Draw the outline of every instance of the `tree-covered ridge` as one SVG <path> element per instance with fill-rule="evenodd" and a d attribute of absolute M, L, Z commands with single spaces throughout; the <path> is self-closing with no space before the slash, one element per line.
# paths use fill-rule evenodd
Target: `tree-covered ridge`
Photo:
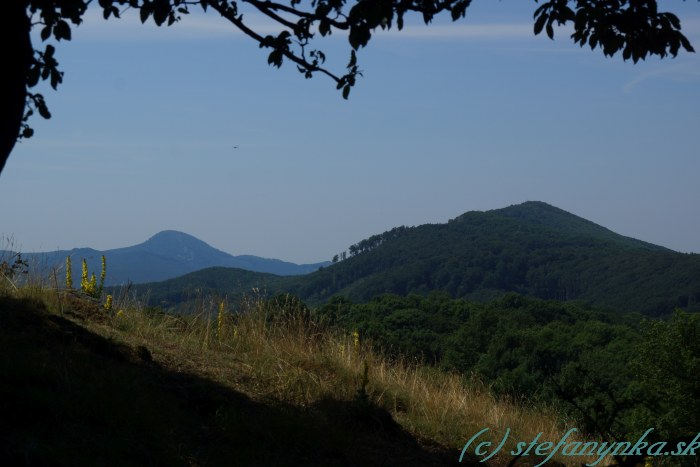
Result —
<path fill-rule="evenodd" d="M 593 223 L 541 202 L 529 202 L 503 209 L 484 212 L 468 212 L 447 223 L 395 229 L 353 245 L 349 259 L 294 282 L 291 291 L 308 300 L 320 302 L 335 294 L 341 294 L 362 302 L 382 293 L 405 295 L 411 293 L 425 294 L 434 290 L 446 291 L 455 297 L 478 299 L 494 298 L 510 291 L 543 299 L 582 300 L 616 309 L 652 313 L 668 313 L 675 307 L 694 309 L 700 307 L 700 255 L 676 253 L 665 248 L 619 235 Z"/>
<path fill-rule="evenodd" d="M 246 294 L 250 294 L 253 289 L 259 290 L 261 295 L 281 289 L 279 283 L 284 283 L 285 277 L 267 273 L 254 272 L 236 268 L 213 267 L 161 282 L 138 284 L 128 286 L 129 292 L 139 296 L 147 296 L 149 304 L 167 309 L 174 306 L 194 302 L 202 297 L 224 295 L 233 300 L 242 298 Z M 109 290 L 117 295 L 124 288 L 117 288 Z"/>
<path fill-rule="evenodd" d="M 306 276 L 284 278 L 272 275 L 260 275 L 231 269 L 217 268 L 196 272 L 175 280 L 138 286 L 138 290 L 150 290 L 155 302 L 171 306 L 186 300 L 191 294 L 183 291 L 200 289 L 230 295 L 241 295 L 254 287 L 269 293 L 293 293 L 311 304 L 322 304 L 334 295 L 343 295 L 354 301 L 367 301 L 380 294 L 407 295 L 413 293 L 425 295 L 433 291 L 445 291 L 452 297 L 483 301 L 499 297 L 508 292 L 544 299 L 578 300 L 620 311 L 633 311 L 659 315 L 668 314 L 676 307 L 691 310 L 700 309 L 700 255 L 679 253 L 651 244 L 619 235 L 602 227 L 544 203 L 530 202 L 503 209 L 483 212 L 468 212 L 444 224 L 428 224 L 415 227 L 398 227 L 352 245 L 349 252 L 338 254 L 339 261 Z"/>
<path fill-rule="evenodd" d="M 643 248 L 658 251 L 673 251 L 667 248 L 618 234 L 604 227 L 556 207 L 540 201 L 529 201 L 523 203 L 492 211 L 495 214 L 547 227 L 575 236 L 596 238 L 602 240 L 609 241 L 632 248 Z M 463 215 L 454 220 L 459 222 Z"/>

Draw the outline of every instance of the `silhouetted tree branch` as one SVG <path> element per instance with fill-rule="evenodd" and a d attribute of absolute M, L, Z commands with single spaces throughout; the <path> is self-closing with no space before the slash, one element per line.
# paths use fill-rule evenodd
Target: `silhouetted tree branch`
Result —
<path fill-rule="evenodd" d="M 54 56 L 55 48 L 49 44 L 43 51 L 32 47 L 30 29 L 40 27 L 40 39 L 70 40 L 72 36 L 71 25 L 80 25 L 89 5 L 97 3 L 102 10 L 104 19 L 120 17 L 121 9 L 138 9 L 142 23 L 152 19 L 158 26 L 175 24 L 194 7 L 215 11 L 263 48 L 270 49 L 268 64 L 280 68 L 285 58 L 295 64 L 298 70 L 308 79 L 318 72 L 332 79 L 345 99 L 361 74 L 358 67 L 356 51 L 367 45 L 376 29 L 404 28 L 404 15 L 409 12 L 419 14 L 427 25 L 439 14 L 448 12 L 453 21 L 464 17 L 472 0 L 289 0 L 283 3 L 266 0 L 53 0 L 14 0 L 3 3 L 0 18 L 0 37 L 6 48 L 4 63 L 6 78 L 0 97 L 2 120 L 0 127 L 0 173 L 17 139 L 32 137 L 33 131 L 28 125 L 28 119 L 37 111 L 43 118 L 51 118 L 43 96 L 27 91 L 46 79 L 55 90 L 63 75 Z M 578 44 L 602 49 L 606 57 L 621 52 L 624 60 L 631 59 L 635 62 L 650 55 L 676 56 L 681 48 L 692 53 L 693 48 L 681 31 L 680 21 L 674 14 L 658 11 L 656 0 L 549 0 L 542 3 L 534 13 L 534 33 L 539 34 L 544 30 L 550 38 L 554 38 L 554 27 L 573 22 L 574 32 L 570 37 Z M 325 68 L 326 53 L 311 46 L 317 35 L 324 37 L 335 31 L 346 33 L 350 47 L 350 59 L 343 74 Z M 243 19 L 238 5 L 244 5 L 264 15 L 280 26 L 278 35 L 263 35 Z"/>

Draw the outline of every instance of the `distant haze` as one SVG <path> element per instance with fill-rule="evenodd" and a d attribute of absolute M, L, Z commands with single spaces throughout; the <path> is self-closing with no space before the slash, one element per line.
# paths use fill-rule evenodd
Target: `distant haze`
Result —
<path fill-rule="evenodd" d="M 133 246 L 103 251 L 88 248 L 24 254 L 23 258 L 29 260 L 30 268 L 47 272 L 54 268 L 61 272 L 60 276 L 64 275 L 66 257 L 71 256 L 73 277 L 80 278 L 82 259 L 86 260 L 90 271 L 99 276 L 101 267 L 101 256 L 105 256 L 107 263 L 105 285 L 124 285 L 130 283 L 139 283 L 161 281 L 206 268 L 218 266 L 242 269 L 257 272 L 271 273 L 283 276 L 305 274 L 315 271 L 322 266 L 328 266 L 329 262 L 299 265 L 275 259 L 270 259 L 249 255 L 234 256 L 216 249 L 190 235 L 175 231 L 162 231 L 142 243 Z"/>
<path fill-rule="evenodd" d="M 185 232 L 222 251 L 306 263 L 327 261 L 353 243 L 396 226 L 444 222 L 466 211 L 493 209 L 539 199 L 623 234 L 682 252 L 700 252 L 700 165 L 698 131 L 700 124 L 700 54 L 680 53 L 676 59 L 651 59 L 635 64 L 572 44 L 567 30 L 555 29 L 555 40 L 531 34 L 535 1 L 474 2 L 461 22 L 438 17 L 430 27 L 411 15 L 404 33 L 378 34 L 357 56 L 364 74 L 346 102 L 331 81 L 319 75 L 308 81 L 288 62 L 279 71 L 267 65 L 267 53 L 213 14 L 193 14 L 169 29 L 140 24 L 137 11 L 125 11 L 125 19 L 105 21 L 93 11 L 68 41 L 57 44 L 56 57 L 65 76 L 57 92 L 40 85 L 53 117 L 48 121 L 32 117 L 35 136 L 18 144 L 0 178 L 0 235 L 11 236 L 23 251 L 51 251 L 87 247 L 105 250 L 136 244 L 164 229 Z M 697 2 L 659 2 L 659 7 L 676 13 L 690 42 L 700 51 L 700 10 Z M 343 70 L 349 55 L 346 39 L 336 34 L 320 42 L 334 68 Z"/>

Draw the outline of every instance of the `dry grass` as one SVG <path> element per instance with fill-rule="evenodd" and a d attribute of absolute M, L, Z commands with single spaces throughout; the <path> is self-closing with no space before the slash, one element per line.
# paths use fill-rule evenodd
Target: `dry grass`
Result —
<path fill-rule="evenodd" d="M 505 454 L 512 449 L 516 440 L 532 440 L 541 432 L 541 440 L 559 441 L 568 428 L 559 413 L 541 406 L 533 407 L 523 402 L 494 397 L 487 387 L 474 378 L 466 382 L 462 376 L 443 372 L 435 368 L 398 360 L 390 360 L 374 353 L 370 342 L 357 343 L 351 334 L 344 335 L 321 328 L 305 316 L 270 309 L 268 302 L 253 296 L 225 315 L 222 326 L 217 327 L 217 300 L 204 301 L 199 313 L 193 317 L 149 316 L 136 307 L 124 304 L 122 313 L 103 328 L 102 333 L 114 335 L 135 345 L 147 345 L 156 358 L 180 369 L 199 373 L 246 393 L 258 400 L 280 400 L 304 407 L 311 407 L 326 399 L 349 400 L 355 399 L 362 384 L 363 364 L 367 362 L 369 380 L 366 391 L 371 401 L 390 412 L 396 421 L 415 435 L 460 450 L 471 436 L 484 428 L 489 428 L 486 438 L 498 443 L 510 428 Z M 492 460 L 496 465 L 507 464 L 513 456 L 499 454 Z M 578 465 L 582 459 L 558 457 L 557 461 Z"/>
<path fill-rule="evenodd" d="M 234 307 L 224 302 L 224 312 L 219 311 L 221 300 L 213 298 L 201 301 L 197 314 L 190 316 L 173 316 L 150 310 L 133 298 L 124 295 L 115 298 L 112 314 L 101 313 L 97 304 L 82 324 L 93 332 L 135 348 L 146 347 L 155 361 L 169 369 L 203 376 L 247 395 L 256 402 L 282 402 L 311 409 L 329 400 L 354 401 L 366 394 L 370 402 L 388 411 L 399 424 L 419 439 L 449 447 L 458 455 L 467 440 L 486 427 L 488 431 L 481 440 L 491 440 L 497 445 L 509 428 L 509 441 L 504 449 L 490 461 L 489 465 L 506 465 L 514 458 L 508 454 L 516 441 L 531 441 L 541 432 L 540 441 L 558 441 L 571 426 L 556 412 L 547 408 L 531 406 L 524 402 L 494 397 L 488 388 L 475 379 L 467 381 L 459 375 L 446 373 L 434 368 L 400 360 L 390 360 L 374 352 L 370 342 L 357 342 L 356 338 L 321 328 L 306 314 L 274 307 L 255 294 Z M 18 296 L 40 296 L 52 311 L 70 315 L 75 307 L 66 298 L 66 294 L 39 287 L 25 288 L 11 292 Z M 578 465 L 591 460 L 559 456 L 555 460 L 565 464 Z M 523 458 L 519 463 L 534 464 L 538 460 Z M 366 363 L 368 380 L 363 386 L 363 370 Z"/>

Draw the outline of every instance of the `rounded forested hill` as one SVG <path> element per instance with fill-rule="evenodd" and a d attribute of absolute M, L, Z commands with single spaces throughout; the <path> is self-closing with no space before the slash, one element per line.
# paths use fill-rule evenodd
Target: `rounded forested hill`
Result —
<path fill-rule="evenodd" d="M 288 290 L 312 302 L 321 302 L 336 294 L 345 295 L 354 300 L 366 300 L 383 293 L 405 294 L 444 290 L 453 296 L 484 300 L 511 291 L 544 299 L 579 300 L 623 311 L 639 311 L 651 314 L 664 314 L 676 307 L 700 309 L 700 255 L 678 253 L 663 247 L 620 235 L 594 223 L 542 202 L 527 202 L 498 210 L 468 212 L 444 224 L 430 224 L 413 227 L 400 227 L 369 238 L 350 247 L 350 257 L 338 263 L 284 285 Z"/>

